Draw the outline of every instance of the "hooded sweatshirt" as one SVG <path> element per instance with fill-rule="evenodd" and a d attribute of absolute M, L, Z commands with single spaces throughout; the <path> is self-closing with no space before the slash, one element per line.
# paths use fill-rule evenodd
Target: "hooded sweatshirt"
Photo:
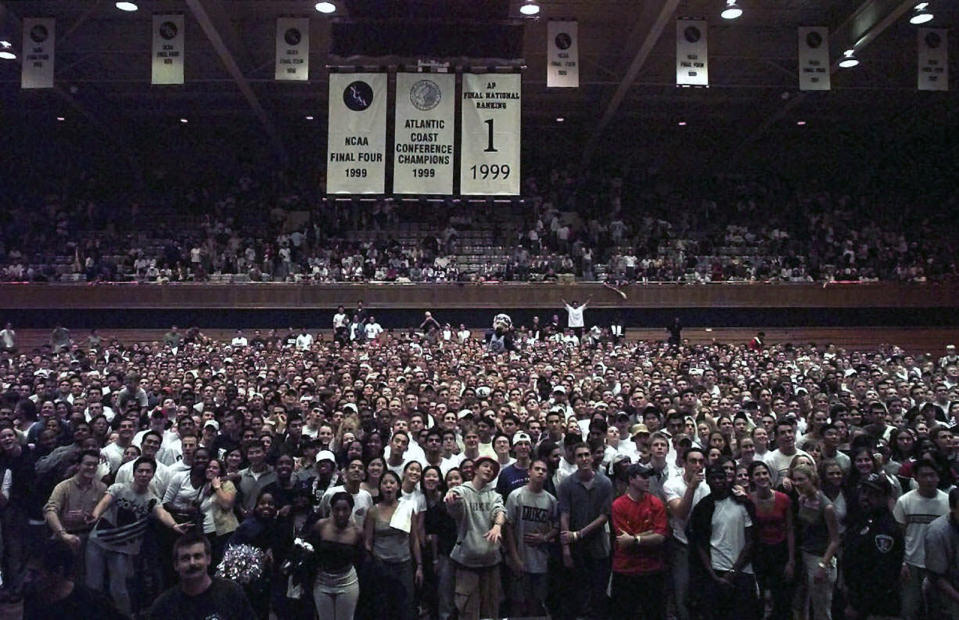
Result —
<path fill-rule="evenodd" d="M 470 568 L 478 568 L 494 566 L 500 562 L 499 545 L 488 542 L 484 535 L 490 530 L 498 513 L 506 514 L 502 497 L 492 484 L 488 484 L 481 490 L 476 490 L 472 482 L 467 482 L 454 489 L 463 499 L 449 506 L 449 512 L 456 522 L 457 528 L 457 539 L 450 557 L 453 561 Z"/>

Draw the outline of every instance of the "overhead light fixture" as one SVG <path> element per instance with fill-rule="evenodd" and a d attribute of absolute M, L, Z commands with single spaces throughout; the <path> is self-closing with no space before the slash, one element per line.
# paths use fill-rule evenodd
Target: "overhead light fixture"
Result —
<path fill-rule="evenodd" d="M 188 124 L 189 120 L 186 118 L 180 118 L 179 121 L 182 124 Z"/>
<path fill-rule="evenodd" d="M 128 1 L 115 1 L 115 7 L 121 11 L 130 12 L 134 12 L 138 10 L 138 6 L 136 2 Z"/>
<path fill-rule="evenodd" d="M 65 121 L 65 117 L 61 116 L 57 116 L 56 119 L 59 122 L 63 122 Z"/>
<path fill-rule="evenodd" d="M 305 120 L 310 121 L 314 120 L 314 116 L 310 115 L 306 115 L 305 118 Z"/>
<path fill-rule="evenodd" d="M 0 40 L 0 48 L 7 49 L 8 49 L 12 47 L 12 43 L 10 41 L 6 40 Z"/>
<path fill-rule="evenodd" d="M 912 25 L 921 25 L 929 22 L 933 20 L 934 16 L 931 12 L 928 11 L 928 2 L 920 2 L 915 5 L 913 13 L 909 20 Z"/>
<path fill-rule="evenodd" d="M 796 122 L 797 127 L 798 126 L 804 126 L 807 124 L 806 121 L 802 120 L 800 120 Z"/>
<path fill-rule="evenodd" d="M 519 8 L 520 13 L 526 16 L 533 16 L 537 15 L 540 11 L 540 7 L 536 1 L 537 0 L 526 0 L 523 5 Z"/>
<path fill-rule="evenodd" d="M 315 9 L 319 12 L 325 14 L 330 14 L 336 12 L 336 5 L 332 2 L 326 1 L 322 1 L 315 4 Z"/>
<path fill-rule="evenodd" d="M 565 118 L 561 116 L 559 117 L 557 117 L 556 120 L 557 123 L 561 123 L 565 122 Z"/>
<path fill-rule="evenodd" d="M 5 49 L 0 52 L 0 59 L 7 60 L 15 60 L 17 57 L 15 53 L 11 51 Z"/>
<path fill-rule="evenodd" d="M 839 61 L 838 66 L 842 68 L 851 68 L 856 66 L 859 64 L 859 60 L 855 57 L 853 49 L 848 49 L 843 52 L 843 58 Z"/>
<path fill-rule="evenodd" d="M 743 11 L 737 4 L 736 0 L 726 0 L 726 8 L 721 12 L 721 17 L 728 20 L 737 19 L 742 15 Z"/>
<path fill-rule="evenodd" d="M 679 121 L 677 124 L 677 125 L 682 127 L 687 126 L 687 122 L 685 121 Z"/>

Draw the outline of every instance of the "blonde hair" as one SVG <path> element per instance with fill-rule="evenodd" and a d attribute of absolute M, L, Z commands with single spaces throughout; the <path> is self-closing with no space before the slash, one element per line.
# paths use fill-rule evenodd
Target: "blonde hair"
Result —
<path fill-rule="evenodd" d="M 818 489 L 820 485 L 818 472 L 814 468 L 804 464 L 798 464 L 790 469 L 790 477 L 793 477 L 795 473 L 800 473 L 806 476 L 814 486 Z"/>

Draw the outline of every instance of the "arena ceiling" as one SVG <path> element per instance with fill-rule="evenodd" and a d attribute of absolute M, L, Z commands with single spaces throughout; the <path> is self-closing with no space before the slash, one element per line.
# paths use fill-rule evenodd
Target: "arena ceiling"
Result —
<path fill-rule="evenodd" d="M 916 28 L 907 21 L 916 0 L 739 0 L 745 14 L 733 22 L 719 18 L 725 0 L 541 0 L 542 11 L 536 19 L 521 19 L 516 0 L 341 0 L 341 10 L 331 18 L 315 12 L 312 0 L 139 0 L 139 12 L 118 12 L 112 0 L 0 0 L 0 34 L 20 48 L 22 17 L 49 16 L 57 17 L 56 89 L 43 91 L 20 91 L 19 61 L 0 61 L 0 103 L 3 123 L 38 124 L 61 116 L 96 127 L 100 132 L 131 131 L 138 125 L 179 121 L 249 124 L 280 154 L 312 115 L 311 130 L 318 137 L 324 134 L 329 66 L 415 64 L 419 57 L 344 58 L 331 55 L 334 22 L 350 24 L 381 20 L 387 7 L 391 26 L 401 25 L 411 12 L 446 29 L 478 21 L 522 26 L 522 56 L 506 63 L 524 67 L 524 138 L 561 133 L 576 136 L 577 153 L 588 155 L 613 139 L 626 136 L 670 149 L 711 132 L 732 150 L 795 130 L 800 120 L 810 127 L 859 127 L 868 132 L 921 118 L 933 124 L 956 125 L 957 73 L 952 71 L 952 93 L 916 91 Z M 827 25 L 833 62 L 855 42 L 861 65 L 850 71 L 833 67 L 832 92 L 803 94 L 797 90 L 797 25 Z M 186 16 L 186 83 L 181 86 L 150 86 L 150 33 L 152 12 L 183 12 Z M 311 16 L 311 80 L 307 83 L 279 83 L 273 80 L 276 16 Z M 709 20 L 709 88 L 675 87 L 675 17 L 702 17 Z M 548 18 L 574 18 L 579 21 L 580 89 L 546 88 L 546 25 Z M 929 27 L 954 28 L 959 21 L 959 1 L 933 0 L 929 7 L 936 17 Z M 959 34 L 953 29 L 949 42 L 950 57 L 959 59 Z M 472 6 L 475 14 L 450 18 L 449 14 Z"/>

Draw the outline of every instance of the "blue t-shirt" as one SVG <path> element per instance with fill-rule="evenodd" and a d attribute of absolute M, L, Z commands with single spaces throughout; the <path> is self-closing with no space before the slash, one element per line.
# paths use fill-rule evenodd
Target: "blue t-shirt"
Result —
<path fill-rule="evenodd" d="M 504 468 L 500 471 L 496 487 L 496 491 L 506 500 L 512 491 L 527 484 L 529 480 L 529 474 L 528 469 L 518 467 L 516 462 Z"/>

